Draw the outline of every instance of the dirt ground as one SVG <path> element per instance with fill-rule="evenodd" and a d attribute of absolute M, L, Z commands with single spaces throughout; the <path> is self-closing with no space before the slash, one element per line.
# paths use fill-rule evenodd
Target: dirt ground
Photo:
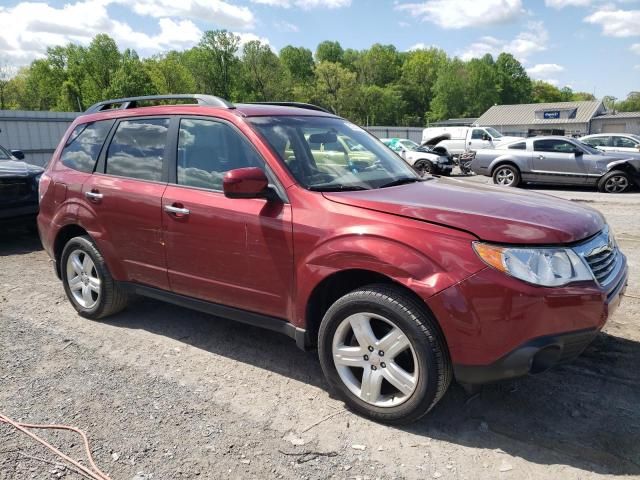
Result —
<path fill-rule="evenodd" d="M 484 387 L 480 394 L 469 397 L 455 383 L 432 413 L 412 426 L 396 428 L 380 425 L 354 415 L 328 393 L 315 352 L 300 352 L 290 338 L 151 300 L 137 300 L 128 310 L 102 323 L 81 319 L 69 304 L 37 237 L 18 230 L 0 232 L 0 413 L 22 422 L 71 424 L 88 432 L 98 465 L 115 480 L 217 478 L 350 479 L 502 479 L 640 477 L 640 193 L 605 195 L 586 190 L 546 189 L 545 193 L 590 205 L 604 213 L 629 261 L 631 274 L 627 297 L 596 340 L 577 361 L 540 375 Z M 0 423 L 0 479 L 28 479 L 81 478 L 58 464 L 54 456 L 25 436 Z M 80 439 L 71 433 L 38 432 L 75 458 L 83 458 Z M 477 177 L 462 181 L 487 181 Z"/>

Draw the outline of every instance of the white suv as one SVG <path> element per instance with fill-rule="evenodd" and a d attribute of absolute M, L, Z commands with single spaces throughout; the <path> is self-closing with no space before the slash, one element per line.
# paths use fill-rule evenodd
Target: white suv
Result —
<path fill-rule="evenodd" d="M 581 141 L 591 146 L 604 151 L 621 152 L 640 152 L 640 136 L 633 134 L 592 134 L 580 138 Z"/>

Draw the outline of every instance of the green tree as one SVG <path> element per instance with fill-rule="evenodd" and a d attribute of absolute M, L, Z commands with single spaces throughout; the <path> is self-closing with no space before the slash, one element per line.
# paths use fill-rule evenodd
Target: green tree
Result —
<path fill-rule="evenodd" d="M 382 87 L 399 80 L 401 71 L 401 60 L 396 48 L 392 45 L 388 45 L 374 44 L 371 48 L 362 52 L 359 59 L 355 63 L 358 73 L 360 83 L 367 85 L 375 85 Z"/>
<path fill-rule="evenodd" d="M 465 91 L 466 91 L 466 107 L 464 111 L 464 116 L 478 117 L 494 104 L 498 103 L 500 99 L 497 76 L 491 55 L 482 59 L 472 59 L 466 64 L 467 79 Z"/>
<path fill-rule="evenodd" d="M 289 45 L 280 50 L 279 55 L 282 65 L 294 81 L 300 82 L 307 81 L 313 78 L 314 61 L 312 51 L 303 47 L 296 47 Z"/>
<path fill-rule="evenodd" d="M 633 91 L 628 94 L 625 100 L 618 103 L 616 107 L 619 111 L 633 111 L 640 112 L 640 91 Z"/>
<path fill-rule="evenodd" d="M 234 34 L 225 30 L 205 31 L 197 47 L 193 48 L 185 53 L 185 62 L 196 81 L 196 85 L 201 92 L 220 96 L 232 100 L 240 67 L 240 63 L 237 56 L 240 38 Z"/>
<path fill-rule="evenodd" d="M 562 101 L 562 92 L 558 88 L 553 85 L 548 83 L 541 80 L 533 81 L 532 89 L 533 101 L 535 103 L 541 103 L 558 102 Z"/>
<path fill-rule="evenodd" d="M 442 68 L 434 85 L 433 90 L 434 96 L 432 101 L 430 110 L 427 114 L 430 121 L 464 116 L 467 110 L 467 73 L 465 63 L 455 57 Z"/>
<path fill-rule="evenodd" d="M 273 100 L 277 100 L 283 93 L 284 87 L 282 81 L 282 70 L 279 58 L 271 49 L 268 45 L 260 43 L 262 42 L 255 40 L 246 43 L 243 49 L 242 62 L 244 73 L 244 77 L 248 87 L 246 91 L 249 100 L 258 100 L 262 101 Z"/>
<path fill-rule="evenodd" d="M 186 66 L 182 54 L 176 51 L 172 51 L 162 55 L 158 55 L 144 61 L 144 66 L 156 90 L 160 94 L 171 94 L 192 93 L 196 91 L 196 83 L 191 71 Z"/>
<path fill-rule="evenodd" d="M 114 98 L 134 96 L 151 95 L 156 94 L 157 91 L 143 64 L 134 50 L 128 49 L 123 53 L 119 68 L 118 68 L 113 75 L 111 83 L 107 91 L 106 97 Z"/>
<path fill-rule="evenodd" d="M 343 59 L 344 51 L 342 47 L 339 42 L 335 41 L 323 41 L 317 46 L 316 53 L 316 60 L 318 63 L 323 62 L 341 63 Z"/>
<path fill-rule="evenodd" d="M 423 124 L 421 120 L 424 114 L 430 109 L 430 105 L 433 94 L 433 88 L 438 76 L 440 70 L 447 62 L 447 55 L 443 50 L 432 48 L 430 49 L 422 49 L 409 52 L 402 66 L 401 82 L 400 83 L 403 89 L 403 95 L 411 115 L 418 118 L 419 124 Z"/>
<path fill-rule="evenodd" d="M 572 99 L 570 100 L 575 101 L 595 101 L 596 97 L 592 94 L 587 92 L 573 92 Z"/>
<path fill-rule="evenodd" d="M 353 115 L 355 109 L 357 88 L 356 74 L 348 70 L 339 64 L 325 61 L 318 64 L 315 69 L 316 81 L 315 97 L 320 105 L 330 109 L 334 113 L 349 117 Z"/>
<path fill-rule="evenodd" d="M 402 98 L 402 93 L 398 87 L 393 85 L 382 87 L 375 85 L 369 85 L 361 87 L 359 94 L 359 101 L 357 105 L 357 117 L 353 118 L 357 122 L 366 125 L 400 125 L 404 116 L 405 104 Z"/>
<path fill-rule="evenodd" d="M 112 38 L 105 34 L 98 34 L 91 42 L 89 46 L 86 50 L 82 64 L 87 76 L 83 82 L 83 89 L 86 93 L 85 100 L 89 105 L 105 98 L 115 72 L 120 67 L 121 55 L 115 42 Z"/>
<path fill-rule="evenodd" d="M 502 52 L 495 61 L 495 68 L 497 75 L 497 82 L 499 93 L 499 103 L 504 104 L 512 104 L 527 103 L 531 101 L 533 96 L 532 87 L 532 83 L 521 63 L 510 54 Z"/>

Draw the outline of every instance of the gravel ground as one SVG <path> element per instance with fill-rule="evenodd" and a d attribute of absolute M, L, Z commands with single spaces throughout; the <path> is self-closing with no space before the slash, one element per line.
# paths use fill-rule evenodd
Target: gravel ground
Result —
<path fill-rule="evenodd" d="M 589 204 L 605 214 L 630 262 L 631 274 L 628 295 L 597 339 L 576 362 L 534 377 L 489 386 L 470 398 L 455 384 L 431 414 L 410 427 L 396 428 L 380 425 L 354 415 L 328 393 L 315 353 L 299 351 L 290 338 L 150 300 L 137 300 L 127 311 L 104 322 L 92 322 L 75 315 L 37 238 L 20 230 L 0 232 L 0 413 L 24 422 L 69 424 L 82 429 L 89 435 L 97 464 L 115 480 L 203 478 L 364 479 L 406 478 L 483 479 L 640 477 L 640 287 L 639 283 L 640 235 L 640 193 L 605 195 L 586 190 L 546 189 L 545 193 Z M 0 423 L 0 479 L 28 479 L 81 478 L 59 463 L 47 449 Z M 37 432 L 75 458 L 83 458 L 80 438 L 68 432 Z M 461 181 L 486 182 L 485 177 L 472 177 Z"/>

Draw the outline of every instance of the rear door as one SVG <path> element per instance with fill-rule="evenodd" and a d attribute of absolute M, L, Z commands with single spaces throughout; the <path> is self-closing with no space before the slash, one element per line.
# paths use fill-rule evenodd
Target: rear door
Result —
<path fill-rule="evenodd" d="M 180 118 L 175 158 L 175 164 L 170 175 L 170 183 L 163 197 L 163 224 L 169 277 L 172 290 L 176 293 L 281 318 L 287 318 L 287 310 L 293 290 L 293 259 L 291 207 L 288 203 L 263 199 L 229 199 L 222 193 L 223 174 L 232 169 L 246 167 L 261 167 L 270 175 L 263 159 L 240 131 L 227 122 L 211 118 Z"/>
<path fill-rule="evenodd" d="M 118 121 L 100 157 L 96 171 L 84 184 L 83 193 L 98 225 L 97 231 L 103 231 L 96 240 L 104 255 L 120 263 L 125 273 L 125 280 L 165 289 L 169 289 L 161 225 L 162 218 L 161 207 L 162 196 L 167 184 L 167 143 L 171 120 L 167 117 L 148 117 L 144 118 L 129 118 Z"/>
<path fill-rule="evenodd" d="M 572 143 L 563 139 L 542 139 L 533 141 L 534 152 L 532 160 L 534 172 L 539 181 L 554 183 L 579 184 L 583 184 L 587 181 L 588 166 L 583 157 L 574 153 L 576 146 Z"/>

